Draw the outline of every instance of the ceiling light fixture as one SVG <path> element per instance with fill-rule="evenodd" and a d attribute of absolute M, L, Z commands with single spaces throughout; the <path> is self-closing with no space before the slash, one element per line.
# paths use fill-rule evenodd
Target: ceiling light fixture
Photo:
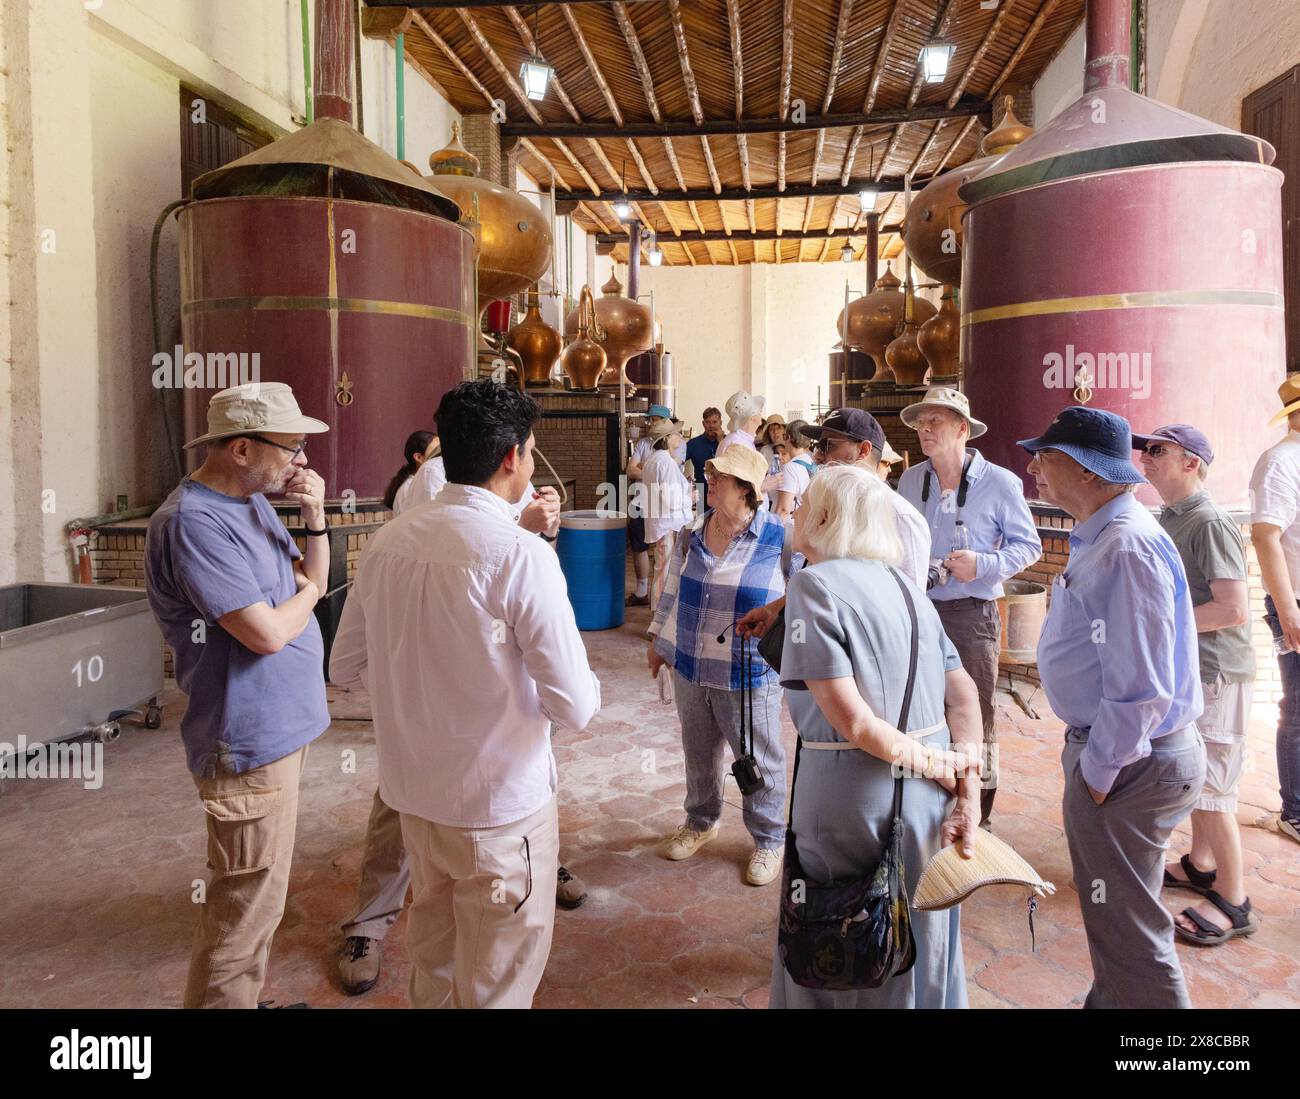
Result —
<path fill-rule="evenodd" d="M 541 4 L 534 4 L 533 39 L 535 52 L 521 64 L 519 73 L 527 98 L 534 101 L 542 101 L 545 97 L 549 82 L 554 74 L 554 69 L 541 54 L 540 37 L 538 31 L 538 11 Z"/>
<path fill-rule="evenodd" d="M 919 58 L 923 70 L 925 82 L 931 84 L 942 83 L 946 77 L 950 61 L 955 51 L 955 46 L 939 35 L 935 35 L 920 49 Z"/>

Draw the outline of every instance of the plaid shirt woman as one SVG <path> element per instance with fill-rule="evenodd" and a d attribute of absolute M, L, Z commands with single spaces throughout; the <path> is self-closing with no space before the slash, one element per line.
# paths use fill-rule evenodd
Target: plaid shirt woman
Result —
<path fill-rule="evenodd" d="M 766 465 L 760 454 L 747 448 L 735 447 L 706 464 L 712 508 L 678 535 L 664 590 L 650 628 L 651 644 L 648 658 L 652 675 L 666 665 L 672 673 L 686 766 L 686 821 L 664 848 L 666 858 L 684 860 L 717 835 L 723 800 L 722 746 L 728 743 L 736 760 L 751 752 L 764 782 L 763 788 L 743 798 L 743 820 L 756 845 L 746 875 L 753 885 L 767 884 L 777 876 L 784 833 L 785 759 L 780 740 L 780 687 L 777 675 L 757 653 L 755 640 L 742 637 L 733 627 L 747 612 L 781 598 L 792 563 L 791 535 L 781 519 L 757 507 Z M 742 743 L 741 700 L 753 716 L 753 743 Z M 748 684 L 742 674 L 742 646 L 748 646 L 752 667 Z"/>

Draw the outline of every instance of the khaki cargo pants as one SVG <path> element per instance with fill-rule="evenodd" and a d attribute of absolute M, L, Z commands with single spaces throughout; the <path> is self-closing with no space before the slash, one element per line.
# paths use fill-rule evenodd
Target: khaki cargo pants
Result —
<path fill-rule="evenodd" d="M 272 938 L 284 911 L 296 829 L 299 784 L 307 750 L 306 746 L 282 758 L 244 773 L 194 778 L 205 813 L 208 841 L 208 865 L 212 870 L 195 937 L 183 1006 L 187 1008 L 255 1008 L 266 974 Z"/>

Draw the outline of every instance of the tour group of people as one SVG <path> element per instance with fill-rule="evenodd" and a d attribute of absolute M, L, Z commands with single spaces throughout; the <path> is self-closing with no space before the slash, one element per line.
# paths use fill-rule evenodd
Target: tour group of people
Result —
<path fill-rule="evenodd" d="M 691 859 L 718 834 L 729 753 L 753 844 L 743 879 L 757 888 L 776 881 L 787 853 L 819 883 L 867 876 L 886 853 L 896 775 L 903 774 L 903 858 L 909 894 L 930 857 L 951 843 L 970 856 L 978 827 L 989 828 L 1000 775 L 994 719 L 1002 587 L 1043 552 L 1019 474 L 991 463 L 971 444 L 988 430 L 959 390 L 935 386 L 900 413 L 925 458 L 903 470 L 878 421 L 863 409 L 836 409 L 816 423 L 765 415 L 764 398 L 741 391 L 704 413 L 698 435 L 659 405 L 638 426 L 626 474 L 642 488 L 628 528 L 635 586 L 626 602 L 649 608 L 649 674 L 669 678 L 680 722 L 686 787 L 683 823 L 659 848 L 668 860 Z M 397 514 L 366 545 L 330 652 L 330 681 L 369 690 L 379 766 L 354 916 L 344 925 L 338 977 L 356 995 L 377 983 L 383 938 L 412 892 L 407 935 L 413 1007 L 529 1006 L 547 964 L 557 906 L 581 905 L 586 891 L 560 862 L 554 732 L 585 728 L 602 703 L 553 548 L 561 505 L 554 489 L 532 487 L 538 403 L 520 390 L 485 379 L 460 384 L 441 399 L 434 431 L 413 434 L 385 499 Z M 1072 516 L 1069 562 L 1054 584 L 1037 654 L 1042 685 L 1063 729 L 1063 820 L 1095 978 L 1085 1006 L 1190 1007 L 1174 938 L 1213 948 L 1260 927 L 1246 892 L 1235 810 L 1256 664 L 1249 636 L 1246 551 L 1237 526 L 1205 490 L 1214 450 L 1201 429 L 1174 423 L 1137 435 L 1118 414 L 1073 405 L 1022 446 L 1039 498 Z M 221 391 L 209 403 L 205 459 L 152 517 L 146 544 L 146 585 L 189 700 L 181 735 L 206 819 L 211 876 L 194 943 L 184 1005 L 256 1007 L 288 887 L 300 776 L 308 745 L 327 728 L 321 635 L 312 612 L 329 572 L 323 484 L 304 451 L 326 424 L 303 415 L 288 385 L 264 383 Z M 1252 482 L 1253 531 L 1284 689 L 1277 739 L 1282 834 L 1300 840 L 1300 383 L 1279 389 L 1288 434 L 1260 457 Z M 911 913 L 916 964 L 878 987 L 829 992 L 794 982 L 774 941 L 772 1006 L 966 1007 L 959 909 Z M 299 505 L 308 547 L 300 553 L 265 494 Z M 799 736 L 798 759 L 787 761 L 779 729 L 783 698 Z M 1191 813 L 1191 849 L 1165 858 L 1173 829 Z M 1189 890 L 1196 898 L 1171 921 L 1161 890 Z M 1164 501 L 1157 518 L 1131 494 L 1146 482 Z"/>

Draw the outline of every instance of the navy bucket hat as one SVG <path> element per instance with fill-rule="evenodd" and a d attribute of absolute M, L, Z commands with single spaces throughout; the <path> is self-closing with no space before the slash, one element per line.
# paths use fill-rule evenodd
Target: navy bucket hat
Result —
<path fill-rule="evenodd" d="M 1017 445 L 1032 453 L 1045 449 L 1056 449 L 1068 455 L 1089 471 L 1110 483 L 1123 484 L 1145 483 L 1145 479 L 1131 461 L 1133 446 L 1129 422 L 1123 417 L 1105 410 L 1081 406 L 1073 406 L 1062 410 L 1040 437 L 1018 441 Z"/>

